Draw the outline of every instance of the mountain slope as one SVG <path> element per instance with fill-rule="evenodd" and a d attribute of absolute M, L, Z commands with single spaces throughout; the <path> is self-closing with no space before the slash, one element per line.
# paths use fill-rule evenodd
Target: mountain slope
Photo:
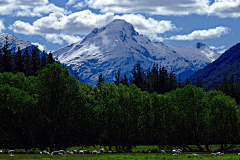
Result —
<path fill-rule="evenodd" d="M 6 37 L 8 37 L 9 49 L 13 50 L 11 51 L 16 51 L 18 48 L 19 46 L 21 50 L 22 49 L 23 49 L 30 46 L 34 46 L 28 41 L 24 41 L 20 40 L 16 37 L 13 35 L 9 33 L 0 33 L 0 48 L 2 48 L 6 42 Z"/>
<path fill-rule="evenodd" d="M 133 66 L 138 60 L 143 68 L 146 69 L 150 67 L 155 63 L 165 66 L 169 71 L 172 67 L 176 74 L 192 73 L 202 68 L 220 56 L 220 54 L 201 43 L 197 43 L 196 45 L 188 47 L 179 47 L 163 44 L 165 43 L 157 43 L 151 42 L 148 38 L 143 36 L 136 32 L 132 25 L 123 20 L 116 19 L 100 29 L 96 28 L 82 40 L 76 43 L 67 46 L 53 52 L 53 56 L 57 56 L 61 63 L 63 63 L 73 70 L 77 70 L 81 79 L 90 84 L 95 85 L 97 81 L 99 71 L 102 72 L 106 81 L 111 82 L 114 77 L 114 72 L 120 69 L 122 77 L 125 73 L 130 78 Z"/>
<path fill-rule="evenodd" d="M 240 80 L 240 69 L 239 71 L 240 65 L 240 42 L 232 47 L 220 56 L 217 60 L 212 63 L 208 65 L 204 68 L 196 72 L 189 78 L 192 83 L 194 84 L 201 79 L 205 82 L 206 81 L 209 85 L 213 81 L 216 83 L 221 83 L 226 75 L 228 77 L 228 80 L 233 73 L 235 80 Z"/>

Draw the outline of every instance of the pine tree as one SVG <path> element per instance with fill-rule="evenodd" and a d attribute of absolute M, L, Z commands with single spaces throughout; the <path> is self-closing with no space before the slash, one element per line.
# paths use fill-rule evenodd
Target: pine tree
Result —
<path fill-rule="evenodd" d="M 228 93 L 227 94 L 232 97 L 236 96 L 235 95 L 235 90 L 234 83 L 235 85 L 234 75 L 232 74 L 229 81 L 228 86 Z"/>
<path fill-rule="evenodd" d="M 125 78 L 121 79 L 120 83 L 122 83 L 124 85 L 129 86 L 128 79 L 125 73 L 124 76 L 124 77 Z"/>
<path fill-rule="evenodd" d="M 101 84 L 104 83 L 104 77 L 102 73 L 100 72 L 99 72 L 97 84 L 96 86 L 99 88 L 100 88 Z"/>
<path fill-rule="evenodd" d="M 38 47 L 34 47 L 31 52 L 32 57 L 31 61 L 32 67 L 32 71 L 33 75 L 36 75 L 38 70 L 40 70 L 40 55 Z"/>
<path fill-rule="evenodd" d="M 46 67 L 47 63 L 47 52 L 46 54 L 45 50 L 43 50 L 41 61 L 40 65 L 40 69 L 42 69 Z"/>
<path fill-rule="evenodd" d="M 31 59 L 31 55 L 29 53 L 28 48 L 27 46 L 24 52 L 23 59 L 23 63 L 24 73 L 26 76 L 30 76 L 33 75 L 32 68 Z"/>
<path fill-rule="evenodd" d="M 23 57 L 21 53 L 20 47 L 18 47 L 18 50 L 14 57 L 15 67 L 15 72 L 23 72 L 24 70 L 23 61 Z"/>
<path fill-rule="evenodd" d="M 2 47 L 3 55 L 3 62 L 2 60 L 3 64 L 3 71 L 8 72 L 12 72 L 14 71 L 13 58 L 11 51 L 9 48 L 8 35 L 6 38 L 6 41 L 3 48 Z"/>
<path fill-rule="evenodd" d="M 51 50 L 48 55 L 48 56 L 47 60 L 48 59 L 47 63 L 50 64 L 51 64 L 55 61 L 54 60 Z"/>
<path fill-rule="evenodd" d="M 0 73 L 4 72 L 3 71 L 3 60 L 2 49 L 0 47 Z"/>
<path fill-rule="evenodd" d="M 121 80 L 120 70 L 116 71 L 118 72 L 115 71 L 115 77 L 114 84 L 117 86 L 120 84 Z"/>
<path fill-rule="evenodd" d="M 132 72 L 131 72 L 133 76 L 132 81 L 132 83 L 136 85 L 137 87 L 142 89 L 143 90 L 144 90 L 146 82 L 145 79 L 145 74 L 142 67 L 141 66 L 139 61 L 138 60 L 137 64 L 134 65 Z"/>

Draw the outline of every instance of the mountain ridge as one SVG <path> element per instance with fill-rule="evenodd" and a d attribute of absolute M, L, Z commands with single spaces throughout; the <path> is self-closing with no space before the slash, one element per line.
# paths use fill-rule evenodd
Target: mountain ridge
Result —
<path fill-rule="evenodd" d="M 146 69 L 150 67 L 155 63 L 164 66 L 169 70 L 172 68 L 177 74 L 185 73 L 192 73 L 204 67 L 219 57 L 220 53 L 199 42 L 192 46 L 186 47 L 182 47 L 167 45 L 161 42 L 153 42 L 148 38 L 141 35 L 137 32 L 131 24 L 123 20 L 117 19 L 100 28 L 96 28 L 84 38 L 80 41 L 69 45 L 53 52 L 53 56 L 57 56 L 61 63 L 63 63 L 69 68 L 78 71 L 80 78 L 93 85 L 97 84 L 98 72 L 102 72 L 106 81 L 111 82 L 114 77 L 114 72 L 120 69 L 122 75 L 126 74 L 129 78 L 131 75 L 131 71 L 134 65 L 139 61 L 142 67 Z M 189 74 L 186 75 L 188 78 Z"/>
<path fill-rule="evenodd" d="M 218 59 L 213 62 L 209 64 L 204 68 L 199 70 L 189 77 L 190 81 L 194 84 L 196 84 L 200 79 L 204 82 L 212 83 L 214 80 L 214 83 L 221 83 L 224 79 L 225 76 L 227 76 L 227 79 L 230 79 L 230 76 L 233 74 L 235 78 L 236 82 L 238 80 L 240 80 L 240 70 L 239 72 L 240 64 L 240 43 L 236 43 L 238 44 L 234 45 L 222 54 Z"/>

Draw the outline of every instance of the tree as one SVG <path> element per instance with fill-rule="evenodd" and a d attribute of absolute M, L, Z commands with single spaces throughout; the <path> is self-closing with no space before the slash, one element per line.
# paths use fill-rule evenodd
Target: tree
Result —
<path fill-rule="evenodd" d="M 11 51 L 9 48 L 8 36 L 7 35 L 6 40 L 4 46 L 2 49 L 3 53 L 2 59 L 3 71 L 8 72 L 12 72 L 14 71 L 13 58 Z"/>
<path fill-rule="evenodd" d="M 132 81 L 131 83 L 134 84 L 139 88 L 143 90 L 145 89 L 145 83 L 146 85 L 145 80 L 145 75 L 142 67 L 141 66 L 139 61 L 138 60 L 137 64 L 135 64 L 132 71 L 131 72 L 133 76 Z"/>
<path fill-rule="evenodd" d="M 1 147 L 8 149 L 20 148 L 29 149 L 34 148 L 36 143 L 35 138 L 36 138 L 35 133 L 37 126 L 33 124 L 37 117 L 37 112 L 35 109 L 36 100 L 26 92 L 20 89 L 13 87 L 11 87 L 7 84 L 0 84 L 0 121 L 2 122 L 0 125 L 0 141 L 3 146 Z"/>
<path fill-rule="evenodd" d="M 21 52 L 20 47 L 18 47 L 18 50 L 14 57 L 15 67 L 15 72 L 24 72 L 24 68 L 23 64 L 24 60 Z"/>
<path fill-rule="evenodd" d="M 121 82 L 121 77 L 120 70 L 116 71 L 118 72 L 115 71 L 115 78 L 114 82 L 117 87 Z"/>
<path fill-rule="evenodd" d="M 27 46 L 24 52 L 23 59 L 24 74 L 27 76 L 33 75 L 32 68 L 31 60 L 32 58 L 30 54 L 29 53 L 28 48 Z"/>
<path fill-rule="evenodd" d="M 38 47 L 34 47 L 31 52 L 32 57 L 31 61 L 32 67 L 32 71 L 33 75 L 37 75 L 37 72 L 40 68 L 40 55 Z"/>
<path fill-rule="evenodd" d="M 42 147 L 48 147 L 52 150 L 53 149 L 66 149 L 74 144 L 74 137 L 76 133 L 75 129 L 84 122 L 80 122 L 78 117 L 81 112 L 81 108 L 78 108 L 78 90 L 79 92 L 78 82 L 75 77 L 70 74 L 67 68 L 63 68 L 60 64 L 54 63 L 47 65 L 44 69 L 40 71 L 37 77 L 36 86 L 37 95 L 39 96 L 39 101 L 38 105 L 39 115 L 37 134 L 38 139 L 38 143 Z"/>
<path fill-rule="evenodd" d="M 47 60 L 48 64 L 52 64 L 54 61 L 55 63 L 51 50 L 48 55 L 48 56 Z"/>
<path fill-rule="evenodd" d="M 96 86 L 99 88 L 100 88 L 101 84 L 104 83 L 104 77 L 102 73 L 100 72 L 99 72 L 97 84 Z"/>
<path fill-rule="evenodd" d="M 42 56 L 40 64 L 40 69 L 42 69 L 46 67 L 47 63 L 47 52 L 46 54 L 45 50 L 43 50 Z"/>

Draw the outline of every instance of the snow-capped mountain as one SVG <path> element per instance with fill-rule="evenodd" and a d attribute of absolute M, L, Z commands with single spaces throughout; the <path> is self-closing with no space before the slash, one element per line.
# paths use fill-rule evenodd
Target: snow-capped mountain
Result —
<path fill-rule="evenodd" d="M 21 50 L 22 49 L 23 49 L 27 47 L 32 46 L 32 44 L 28 41 L 24 41 L 20 40 L 13 35 L 14 34 L 8 33 L 0 33 L 0 48 L 2 48 L 6 42 L 6 37 L 8 38 L 9 48 L 10 49 L 13 51 L 16 51 L 18 48 L 19 46 Z"/>
<path fill-rule="evenodd" d="M 58 56 L 59 61 L 64 64 L 69 68 L 78 71 L 79 77 L 86 82 L 96 86 L 99 71 L 104 74 L 105 81 L 111 82 L 114 77 L 114 72 L 120 69 L 122 77 L 125 73 L 129 78 L 131 75 L 131 71 L 134 65 L 139 61 L 142 67 L 146 69 L 153 66 L 153 62 L 166 67 L 169 71 L 172 67 L 176 74 L 181 74 L 182 79 L 188 77 L 196 71 L 204 67 L 208 64 L 212 62 L 220 56 L 218 52 L 201 43 L 198 43 L 192 46 L 186 47 L 182 47 L 167 45 L 161 42 L 151 42 L 148 38 L 141 35 L 137 32 L 131 24 L 123 20 L 116 19 L 100 29 L 96 28 L 88 35 L 80 41 L 67 46 L 53 52 L 53 56 Z"/>

